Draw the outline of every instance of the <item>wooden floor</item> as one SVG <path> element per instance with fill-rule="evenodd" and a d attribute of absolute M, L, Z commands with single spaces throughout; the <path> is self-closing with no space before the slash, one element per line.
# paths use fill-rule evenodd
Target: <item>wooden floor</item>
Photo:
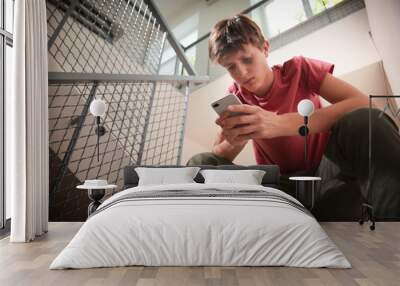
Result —
<path fill-rule="evenodd" d="M 183 285 L 253 285 L 257 286 L 268 285 L 400 285 L 400 222 L 392 222 L 378 223 L 375 232 L 370 231 L 367 225 L 361 226 L 353 222 L 341 222 L 339 223 L 322 223 L 323 227 L 349 260 L 354 268 L 348 270 L 334 269 L 314 269 L 279 267 L 132 267 L 77 270 L 48 270 L 49 265 L 54 258 L 59 253 L 80 227 L 81 223 L 50 223 L 49 233 L 41 238 L 31 243 L 25 244 L 10 244 L 8 237 L 0 241 L 0 286 L 35 285 L 51 285 L 55 286 L 68 285 L 135 285 L 139 286 L 158 285 L 176 286 Z"/>

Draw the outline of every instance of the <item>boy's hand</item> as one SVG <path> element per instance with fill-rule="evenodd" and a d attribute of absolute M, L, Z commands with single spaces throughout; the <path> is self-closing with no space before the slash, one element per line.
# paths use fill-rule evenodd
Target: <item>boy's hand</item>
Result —
<path fill-rule="evenodd" d="M 222 134 L 225 139 L 230 143 L 235 145 L 250 139 L 265 138 L 272 138 L 280 136 L 285 126 L 282 116 L 276 114 L 276 113 L 267 111 L 257 106 L 242 104 L 244 105 L 232 105 L 228 107 L 227 111 L 222 114 L 216 121 L 216 124 L 220 125 L 223 129 Z M 235 112 L 244 113 L 244 115 L 239 115 L 230 117 L 228 116 L 229 112 Z"/>
<path fill-rule="evenodd" d="M 226 140 L 222 134 L 222 132 L 218 132 L 217 138 L 216 139 L 213 145 L 212 152 L 217 155 L 225 158 L 233 162 L 233 161 L 238 154 L 242 151 L 245 146 L 247 142 L 247 141 L 241 142 L 243 143 L 238 143 L 234 145 L 230 143 Z"/>
<path fill-rule="evenodd" d="M 222 133 L 223 133 L 223 130 L 222 130 L 217 133 L 216 141 L 215 139 L 213 146 L 214 147 L 223 146 L 224 149 L 228 149 L 242 147 L 246 144 L 248 140 L 238 141 L 232 143 L 227 140 Z"/>

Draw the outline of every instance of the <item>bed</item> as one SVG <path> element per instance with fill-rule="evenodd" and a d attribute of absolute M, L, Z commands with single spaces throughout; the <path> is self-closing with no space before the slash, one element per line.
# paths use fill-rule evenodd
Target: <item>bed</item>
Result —
<path fill-rule="evenodd" d="M 153 266 L 277 266 L 351 268 L 350 264 L 343 254 L 330 239 L 312 215 L 294 198 L 277 189 L 279 182 L 279 167 L 262 165 L 245 167 L 237 166 L 200 166 L 202 171 L 212 169 L 235 170 L 264 170 L 260 185 L 250 184 L 204 182 L 203 176 L 198 172 L 193 183 L 138 185 L 139 179 L 135 166 L 127 166 L 124 171 L 124 190 L 114 195 L 102 203 L 97 210 L 83 225 L 75 236 L 50 265 L 50 269 L 109 267 L 136 265 Z"/>

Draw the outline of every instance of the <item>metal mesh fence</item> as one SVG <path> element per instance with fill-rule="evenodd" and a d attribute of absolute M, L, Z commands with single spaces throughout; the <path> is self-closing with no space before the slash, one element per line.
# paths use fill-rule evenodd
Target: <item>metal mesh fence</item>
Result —
<path fill-rule="evenodd" d="M 50 185 L 53 197 L 53 203 L 57 204 L 55 197 L 60 192 L 71 192 L 75 189 L 77 182 L 82 182 L 87 179 L 105 179 L 110 183 L 117 184 L 120 189 L 123 185 L 122 174 L 124 166 L 138 164 L 171 165 L 178 164 L 186 112 L 186 105 L 187 95 L 180 92 L 181 82 L 153 82 L 139 81 L 127 83 L 112 82 L 108 83 L 94 83 L 50 84 L 49 89 L 49 112 L 50 168 L 52 172 Z M 97 158 L 97 136 L 95 132 L 95 119 L 87 110 L 94 97 L 106 101 L 108 108 L 102 121 L 107 133 L 99 138 L 99 158 Z"/>
<path fill-rule="evenodd" d="M 157 73 L 165 35 L 156 19 L 152 14 L 143 0 L 89 0 L 48 0 L 47 5 L 47 17 L 50 61 L 49 66 L 49 71 L 81 72 L 90 73 L 108 73 L 153 74 Z"/>
<path fill-rule="evenodd" d="M 81 220 L 86 217 L 87 197 L 86 193 L 75 190 L 76 186 L 88 179 L 106 179 L 109 183 L 118 185 L 119 191 L 123 185 L 122 170 L 127 164 L 153 164 L 158 165 L 179 163 L 186 115 L 188 90 L 182 93 L 182 87 L 189 84 L 190 80 L 137 80 L 137 75 L 155 75 L 159 71 L 160 59 L 166 38 L 166 34 L 144 0 L 47 0 L 47 9 L 49 64 L 49 72 L 59 72 L 64 76 L 78 73 L 85 77 L 103 75 L 102 80 L 55 80 L 50 78 L 49 93 L 50 192 L 50 220 Z M 108 107 L 102 122 L 107 132 L 99 140 L 99 147 L 97 150 L 97 136 L 95 132 L 95 119 L 89 112 L 90 103 L 96 98 L 103 99 Z M 110 80 L 109 76 L 120 77 L 125 75 L 134 75 L 131 80 Z"/>
<path fill-rule="evenodd" d="M 170 84 L 162 84 L 157 85 L 156 93 L 151 112 L 151 116 L 149 119 L 143 151 L 141 159 L 141 163 L 145 165 L 161 165 L 180 164 L 180 153 L 182 145 L 184 122 L 185 122 L 187 107 L 187 96 L 181 94 L 178 88 L 182 85 L 177 82 L 176 89 L 171 90 Z"/>

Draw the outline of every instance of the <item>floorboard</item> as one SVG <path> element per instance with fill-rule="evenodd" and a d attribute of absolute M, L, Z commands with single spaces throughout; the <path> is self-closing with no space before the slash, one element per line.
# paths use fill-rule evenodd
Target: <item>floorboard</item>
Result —
<path fill-rule="evenodd" d="M 175 286 L 186 285 L 201 286 L 224 285 L 234 286 L 291 285 L 359 285 L 364 286 L 377 285 L 400 285 L 398 278 L 400 271 L 400 222 L 379 222 L 375 231 L 370 231 L 367 225 L 360 226 L 355 222 L 330 222 L 322 223 L 323 228 L 342 251 L 352 264 L 353 268 L 348 270 L 338 269 L 315 269 L 280 267 L 130 267 L 91 269 L 79 270 L 49 270 L 48 267 L 57 254 L 63 249 L 80 227 L 81 223 L 66 223 L 58 222 L 49 224 L 49 233 L 31 243 L 9 243 L 9 238 L 3 238 L 0 242 L 0 285 L 4 286 L 31 285 L 60 285 L 97 285 Z"/>

